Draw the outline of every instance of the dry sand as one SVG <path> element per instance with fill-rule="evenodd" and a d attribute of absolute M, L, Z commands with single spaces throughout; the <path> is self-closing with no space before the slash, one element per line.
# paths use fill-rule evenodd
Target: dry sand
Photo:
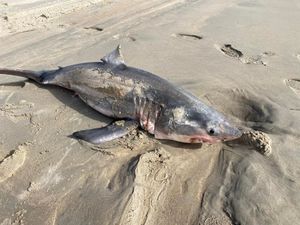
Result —
<path fill-rule="evenodd" d="M 1 75 L 0 82 L 0 225 L 27 224 L 31 225 L 52 224 L 102 224 L 162 225 L 187 224 L 195 225 L 258 224 L 300 224 L 300 37 L 300 3 L 296 1 L 268 0 L 231 0 L 227 1 L 217 0 L 110 1 L 92 0 L 88 1 L 70 0 L 63 1 L 29 0 L 0 0 L 0 67 L 35 69 L 49 69 L 70 64 L 97 60 L 121 43 L 127 64 L 153 72 L 191 91 L 205 102 L 221 111 L 245 129 L 242 139 L 226 144 L 204 145 L 189 145 L 166 141 L 160 142 L 140 131 L 134 132 L 127 137 L 101 146 L 93 146 L 67 137 L 74 131 L 105 125 L 112 120 L 92 110 L 70 92 L 56 87 L 45 87 L 14 77 Z"/>

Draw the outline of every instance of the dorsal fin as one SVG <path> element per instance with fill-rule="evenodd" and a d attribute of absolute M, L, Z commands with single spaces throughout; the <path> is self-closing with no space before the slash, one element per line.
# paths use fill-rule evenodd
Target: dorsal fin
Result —
<path fill-rule="evenodd" d="M 125 65 L 125 63 L 122 55 L 120 50 L 121 48 L 120 44 L 119 46 L 118 44 L 117 48 L 105 56 L 101 59 L 103 62 L 111 64 L 115 66 L 124 65 Z"/>

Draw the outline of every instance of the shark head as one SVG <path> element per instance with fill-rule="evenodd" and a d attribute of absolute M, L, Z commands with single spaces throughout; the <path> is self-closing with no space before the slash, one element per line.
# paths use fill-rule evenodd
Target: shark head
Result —
<path fill-rule="evenodd" d="M 210 143 L 210 144 L 222 141 L 226 141 L 235 139 L 241 136 L 241 131 L 229 123 L 222 114 L 207 106 L 203 107 L 195 107 L 187 108 L 183 107 L 176 107 L 165 109 L 162 111 L 155 125 L 155 130 L 154 134 L 156 139 L 165 139 L 172 140 L 185 143 Z"/>

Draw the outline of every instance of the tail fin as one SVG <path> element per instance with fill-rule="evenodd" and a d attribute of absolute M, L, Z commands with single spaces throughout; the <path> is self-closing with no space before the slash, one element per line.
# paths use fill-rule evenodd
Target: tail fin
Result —
<path fill-rule="evenodd" d="M 6 74 L 11 75 L 24 77 L 35 81 L 42 84 L 43 78 L 42 74 L 45 72 L 38 71 L 40 72 L 36 71 L 26 70 L 12 69 L 0 68 L 0 74 Z"/>

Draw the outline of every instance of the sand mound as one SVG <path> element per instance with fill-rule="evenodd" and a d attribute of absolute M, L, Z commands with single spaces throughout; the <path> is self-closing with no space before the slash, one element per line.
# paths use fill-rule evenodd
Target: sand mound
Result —
<path fill-rule="evenodd" d="M 286 82 L 285 83 L 287 86 L 288 87 L 299 97 L 300 97 L 300 80 L 298 79 L 288 79 L 284 81 Z"/>

